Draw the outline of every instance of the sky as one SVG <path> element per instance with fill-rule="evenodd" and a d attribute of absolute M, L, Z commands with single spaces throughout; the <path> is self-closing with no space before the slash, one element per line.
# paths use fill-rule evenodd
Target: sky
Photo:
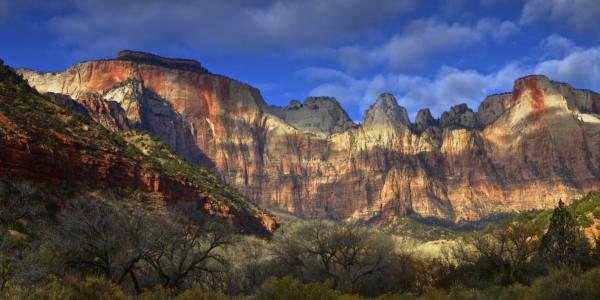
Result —
<path fill-rule="evenodd" d="M 412 120 L 420 108 L 430 108 L 435 117 L 454 105 L 465 102 L 475 110 L 486 95 L 511 91 L 514 79 L 531 74 L 543 74 L 555 80 L 569 83 L 575 87 L 600 91 L 600 0 L 340 0 L 198 0 L 129 0 L 0 0 L 0 58 L 13 67 L 26 67 L 42 71 L 60 71 L 81 61 L 114 57 L 119 50 L 126 49 L 145 51 L 168 57 L 196 59 L 212 72 L 225 75 L 258 87 L 268 104 L 285 105 L 292 99 L 303 99 L 308 96 L 335 96 L 353 119 L 360 122 L 366 109 L 384 92 L 391 92 L 401 105 L 407 108 Z"/>

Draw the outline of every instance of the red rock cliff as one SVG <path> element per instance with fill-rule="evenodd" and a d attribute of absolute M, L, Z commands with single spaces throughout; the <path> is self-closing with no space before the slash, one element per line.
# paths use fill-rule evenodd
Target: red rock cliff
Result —
<path fill-rule="evenodd" d="M 297 127 L 285 121 L 284 107 L 274 111 L 265 104 L 258 90 L 235 80 L 175 64 L 157 63 L 155 58 L 121 59 L 84 62 L 59 73 L 41 73 L 23 70 L 22 75 L 41 92 L 63 93 L 77 100 L 86 93 L 109 95 L 125 80 L 138 80 L 156 101 L 136 100 L 150 111 L 156 111 L 161 103 L 176 113 L 172 118 L 182 121 L 184 134 L 177 135 L 178 130 L 165 131 L 164 126 L 144 125 L 192 161 L 203 163 L 185 151 L 198 150 L 230 182 L 258 203 L 281 208 L 308 217 L 332 216 L 337 218 L 368 219 L 383 214 L 413 214 L 453 221 L 477 220 L 492 213 L 551 207 L 561 198 L 568 201 L 600 186 L 600 97 L 593 92 L 573 89 L 567 85 L 553 82 L 543 76 L 532 76 L 517 80 L 512 93 L 489 97 L 476 113 L 464 106 L 458 106 L 445 113 L 440 123 L 419 121 L 418 130 L 409 123 L 404 108 L 397 105 L 392 95 L 384 94 L 367 113 L 368 121 L 359 126 L 343 126 L 342 130 L 309 130 L 314 124 Z M 306 124 L 297 120 L 295 111 L 294 124 Z M 111 98 L 123 102 L 121 96 Z"/>
<path fill-rule="evenodd" d="M 55 103 L 56 99 L 42 97 L 31 89 L 9 69 L 0 64 L 0 176 L 23 179 L 56 185 L 60 184 L 83 190 L 96 187 L 123 188 L 156 194 L 167 202 L 180 201 L 190 201 L 198 204 L 207 214 L 228 220 L 246 231 L 264 234 L 272 233 L 278 225 L 272 218 L 246 199 L 236 194 L 235 190 L 207 171 L 187 167 L 188 172 L 173 171 L 164 165 L 163 161 L 186 168 L 185 163 L 181 161 L 161 143 L 153 141 L 153 151 L 160 151 L 162 158 L 150 157 L 141 150 L 135 150 L 134 142 L 126 139 L 143 139 L 147 135 L 130 132 L 124 138 L 118 134 L 112 134 L 104 128 L 93 123 L 86 121 Z M 151 142 L 144 142 L 147 146 Z"/>

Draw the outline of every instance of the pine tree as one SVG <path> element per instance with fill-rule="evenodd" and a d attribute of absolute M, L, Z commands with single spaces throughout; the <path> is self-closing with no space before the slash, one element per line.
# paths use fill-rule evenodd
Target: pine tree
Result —
<path fill-rule="evenodd" d="M 589 261 L 589 253 L 590 247 L 589 243 L 578 227 L 575 219 L 572 215 L 566 208 L 562 200 L 560 200 L 558 205 L 555 209 L 551 218 L 548 230 L 543 236 L 540 247 L 540 256 L 543 262 L 549 266 L 555 267 L 568 266 L 581 266 Z"/>

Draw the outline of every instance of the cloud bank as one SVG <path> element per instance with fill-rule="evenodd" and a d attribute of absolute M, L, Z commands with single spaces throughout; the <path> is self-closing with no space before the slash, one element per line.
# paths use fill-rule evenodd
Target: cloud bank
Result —
<path fill-rule="evenodd" d="M 376 6 L 369 0 L 333 0 L 329 1 L 307 0 L 269 1 L 265 0 L 253 1 L 234 0 L 230 1 L 210 0 L 197 1 L 187 0 L 162 1 L 156 0 L 132 0 L 128 1 L 114 0 L 95 1 L 91 0 L 71 0 L 72 12 L 54 17 L 48 23 L 48 27 L 58 38 L 62 45 L 92 52 L 96 49 L 121 49 L 123 44 L 133 47 L 141 47 L 158 43 L 204 50 L 211 49 L 215 51 L 249 52 L 263 50 L 275 47 L 295 49 L 300 48 L 323 47 L 367 33 L 381 23 L 410 11 L 416 4 L 417 0 L 386 0 L 378 1 Z"/>
<path fill-rule="evenodd" d="M 395 35 L 383 44 L 370 48 L 357 45 L 343 47 L 338 50 L 338 58 L 341 64 L 350 70 L 356 70 L 369 65 L 387 65 L 397 70 L 410 70 L 422 66 L 428 62 L 431 57 L 457 49 L 464 48 L 486 41 L 501 41 L 520 31 L 516 24 L 510 21 L 499 21 L 495 19 L 484 18 L 473 24 L 449 23 L 433 18 L 415 20 L 410 22 L 402 32 Z"/>
<path fill-rule="evenodd" d="M 554 80 L 567 82 L 576 87 L 600 90 L 600 47 L 583 48 L 575 46 L 571 41 L 563 37 L 552 35 L 542 41 L 540 47 L 554 51 L 556 47 L 565 52 L 562 57 L 554 59 L 542 59 L 529 63 L 517 61 L 507 63 L 496 71 L 485 73 L 475 70 L 465 70 L 443 65 L 433 77 L 416 76 L 402 73 L 385 73 L 366 78 L 356 78 L 343 71 L 316 67 L 303 69 L 300 73 L 309 80 L 318 83 L 309 93 L 314 96 L 330 95 L 335 97 L 346 106 L 355 106 L 364 112 L 375 100 L 380 93 L 390 92 L 396 96 L 399 103 L 407 108 L 413 120 L 417 111 L 422 108 L 430 108 L 433 114 L 438 116 L 452 106 L 461 103 L 466 103 L 475 110 L 486 95 L 511 91 L 514 79 L 531 74 L 543 74 Z"/>

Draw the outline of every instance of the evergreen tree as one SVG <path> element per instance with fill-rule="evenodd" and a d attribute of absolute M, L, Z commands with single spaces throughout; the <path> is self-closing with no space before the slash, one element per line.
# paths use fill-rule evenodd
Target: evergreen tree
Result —
<path fill-rule="evenodd" d="M 582 266 L 589 261 L 589 255 L 590 247 L 589 243 L 578 227 L 575 219 L 572 215 L 566 208 L 562 200 L 560 200 L 558 205 L 555 209 L 551 218 L 548 230 L 542 238 L 540 249 L 540 256 L 542 260 L 546 265 L 554 267 L 567 266 Z"/>

